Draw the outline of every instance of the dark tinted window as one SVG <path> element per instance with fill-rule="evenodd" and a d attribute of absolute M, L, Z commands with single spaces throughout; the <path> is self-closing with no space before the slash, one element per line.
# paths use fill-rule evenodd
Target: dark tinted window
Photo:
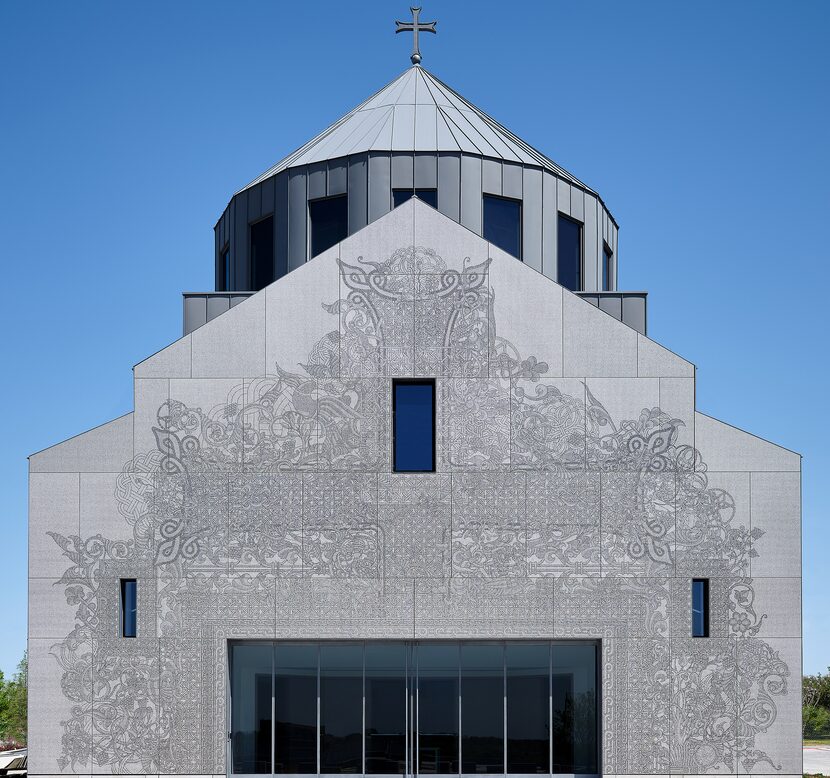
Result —
<path fill-rule="evenodd" d="M 250 226 L 250 252 L 251 274 L 251 289 L 257 291 L 268 285 L 273 279 L 273 260 L 274 248 L 273 217 L 270 216 L 255 223 Z"/>
<path fill-rule="evenodd" d="M 694 579 L 692 582 L 692 637 L 708 637 L 709 633 L 709 584 L 708 579 Z"/>
<path fill-rule="evenodd" d="M 268 774 L 273 767 L 274 774 L 369 774 L 373 775 L 452 774 L 548 774 L 551 762 L 554 774 L 590 774 L 598 772 L 597 643 L 581 642 L 465 641 L 461 643 L 441 642 L 369 641 L 304 643 L 263 641 L 230 644 L 231 773 L 236 774 Z"/>
<path fill-rule="evenodd" d="M 310 201 L 308 203 L 311 226 L 311 256 L 313 257 L 333 246 L 347 237 L 348 214 L 347 209 L 347 199 L 345 195 Z"/>
<path fill-rule="evenodd" d="M 483 196 L 483 237 L 501 249 L 516 257 L 521 259 L 521 203 L 515 200 L 488 195 Z"/>
<path fill-rule="evenodd" d="M 423 644 L 418 646 L 418 772 L 424 774 L 447 773 L 458 773 L 458 738 L 459 734 L 458 699 L 459 649 L 458 644 Z"/>
<path fill-rule="evenodd" d="M 317 661 L 318 649 L 316 644 L 277 644 L 275 651 L 275 773 L 317 773 Z"/>
<path fill-rule="evenodd" d="M 121 579 L 121 618 L 122 636 L 132 638 L 136 637 L 137 631 L 137 581 L 134 579 Z"/>
<path fill-rule="evenodd" d="M 222 291 L 230 291 L 230 251 L 228 246 L 220 253 L 219 265 L 217 275 L 217 290 Z"/>
<path fill-rule="evenodd" d="M 362 773 L 363 678 L 363 645 L 324 645 L 320 646 L 320 773 Z"/>
<path fill-rule="evenodd" d="M 365 736 L 366 774 L 404 774 L 406 765 L 406 727 L 407 689 L 406 680 L 408 647 L 404 644 L 367 643 L 365 651 Z"/>
<path fill-rule="evenodd" d="M 582 290 L 582 224 L 559 213 L 558 220 L 557 261 L 557 280 L 559 284 L 572 291 Z"/>
<path fill-rule="evenodd" d="M 602 289 L 606 291 L 611 290 L 613 274 L 613 268 L 612 264 L 613 254 L 606 244 L 603 249 L 602 276 Z"/>
<path fill-rule="evenodd" d="M 434 208 L 437 208 L 437 189 L 394 189 L 392 193 L 393 195 L 393 207 L 397 207 L 405 202 L 415 195 L 424 202 Z"/>
<path fill-rule="evenodd" d="M 596 649 L 595 645 L 554 645 L 552 651 L 552 669 L 551 682 L 553 745 L 553 773 L 597 773 L 597 714 Z"/>
<path fill-rule="evenodd" d="M 462 644 L 461 649 L 461 773 L 504 773 L 504 645 Z"/>
<path fill-rule="evenodd" d="M 250 644 L 233 645 L 231 656 L 231 714 L 233 765 L 233 773 L 260 774 L 271 773 L 272 707 L 272 680 L 273 646 L 269 643 L 260 645 Z"/>
<path fill-rule="evenodd" d="M 434 442 L 435 420 L 434 381 L 395 381 L 393 385 L 393 434 L 394 438 L 393 469 L 399 472 L 434 471 Z"/>
<path fill-rule="evenodd" d="M 549 773 L 549 698 L 550 644 L 508 644 L 506 648 L 507 739 L 507 772 L 524 774 Z"/>

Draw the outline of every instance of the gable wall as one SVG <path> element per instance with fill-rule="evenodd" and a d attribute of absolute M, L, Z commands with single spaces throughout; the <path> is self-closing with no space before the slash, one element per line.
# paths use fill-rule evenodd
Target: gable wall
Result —
<path fill-rule="evenodd" d="M 799 457 L 694 412 L 694 367 L 418 202 L 408 203 L 137 367 L 129 453 L 117 469 L 85 471 L 96 454 L 39 456 L 32 460 L 30 623 L 32 773 L 223 774 L 226 768 L 226 640 L 242 638 L 582 638 L 602 641 L 602 767 L 607 774 L 800 773 L 800 520 Z M 438 402 L 436 474 L 391 474 L 390 393 L 393 376 L 435 376 Z M 138 640 L 118 639 L 117 588 L 120 577 L 137 577 L 141 594 Z M 690 578 L 711 578 L 711 639 L 690 639 Z M 116 711 L 111 729 L 93 726 Z"/>

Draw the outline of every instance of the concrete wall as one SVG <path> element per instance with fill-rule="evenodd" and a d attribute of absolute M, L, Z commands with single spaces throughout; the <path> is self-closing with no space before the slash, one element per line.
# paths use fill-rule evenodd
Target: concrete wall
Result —
<path fill-rule="evenodd" d="M 391 211 L 393 188 L 438 188 L 438 211 L 477 234 L 482 235 L 482 194 L 492 194 L 522 200 L 523 262 L 556 281 L 557 213 L 563 213 L 583 223 L 584 290 L 601 291 L 601 264 L 604 243 L 613 251 L 612 290 L 617 289 L 617 224 L 597 196 L 543 169 L 466 154 L 430 153 L 371 152 L 289 169 L 235 195 L 215 227 L 216 289 L 225 291 L 218 260 L 229 246 L 232 267 L 231 290 L 248 291 L 251 287 L 249 260 L 249 225 L 269 215 L 274 215 L 275 279 L 307 262 L 308 256 L 308 200 L 348 193 L 350 235 Z"/>
<path fill-rule="evenodd" d="M 30 773 L 224 775 L 226 768 L 227 641 L 240 638 L 581 638 L 601 640 L 603 772 L 610 775 L 800 774 L 800 457 L 694 411 L 694 367 L 421 203 L 409 202 L 135 368 L 135 410 L 131 415 L 32 457 L 30 523 Z M 390 473 L 390 389 L 393 376 L 435 376 L 438 396 L 436 474 L 401 475 Z M 118 639 L 117 580 L 137 577 L 140 595 L 138 639 Z M 690 638 L 690 578 L 711 578 L 711 638 Z"/>

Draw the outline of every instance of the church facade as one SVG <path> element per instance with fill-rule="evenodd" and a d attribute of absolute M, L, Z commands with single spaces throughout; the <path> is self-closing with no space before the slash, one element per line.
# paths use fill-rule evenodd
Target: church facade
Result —
<path fill-rule="evenodd" d="M 138 773 L 148 775 L 489 774 L 538 775 L 801 775 L 800 456 L 696 410 L 694 365 L 646 337 L 645 293 L 618 290 L 617 225 L 600 196 L 417 65 L 233 197 L 216 226 L 216 292 L 185 295 L 185 336 L 134 367 L 134 411 L 30 457 L 29 769 L 33 775 Z"/>

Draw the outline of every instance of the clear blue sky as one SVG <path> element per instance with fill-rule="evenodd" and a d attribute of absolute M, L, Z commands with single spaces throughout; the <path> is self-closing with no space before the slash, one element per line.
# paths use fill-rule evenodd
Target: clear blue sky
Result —
<path fill-rule="evenodd" d="M 4 551 L 0 574 L 3 609 L 0 668 L 11 673 L 25 648 L 27 465 L 28 454 L 131 410 L 131 366 L 176 338 L 181 330 L 181 291 L 213 288 L 213 225 L 234 191 L 407 68 L 410 36 L 393 35 L 393 19 L 409 17 L 408 2 L 48 2 L 3 1 L 0 5 L 0 106 L 0 253 L 5 280 L 0 312 L 3 340 L 0 397 L 6 420 L 0 459 Z M 620 288 L 649 291 L 649 335 L 698 365 L 699 409 L 804 454 L 805 670 L 813 672 L 830 666 L 828 487 L 828 331 L 830 184 L 829 3 L 733 2 L 457 2 L 424 0 L 423 19 L 439 19 L 438 36 L 423 36 L 424 66 L 601 193 L 620 224 Z"/>

